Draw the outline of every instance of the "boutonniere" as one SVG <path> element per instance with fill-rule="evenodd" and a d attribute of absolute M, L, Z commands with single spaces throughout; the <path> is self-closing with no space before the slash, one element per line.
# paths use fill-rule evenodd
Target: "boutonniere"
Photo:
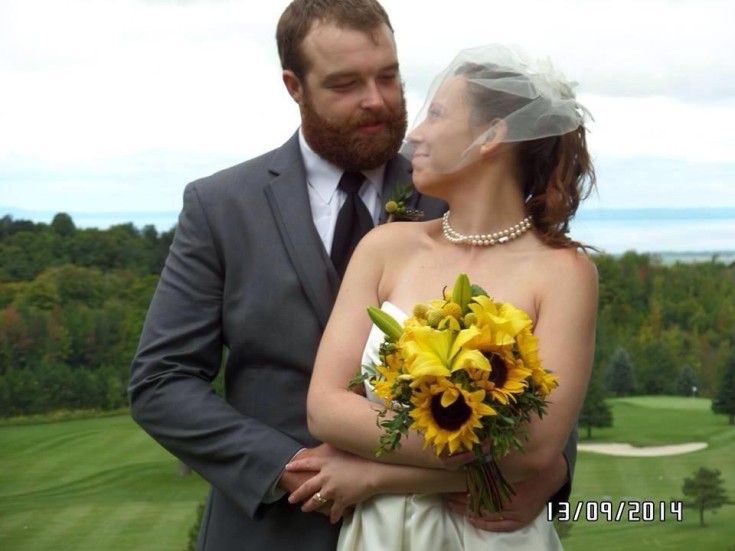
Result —
<path fill-rule="evenodd" d="M 405 204 L 413 192 L 413 187 L 410 183 L 404 186 L 397 185 L 392 196 L 388 200 L 385 204 L 385 209 L 388 214 L 387 222 L 400 221 L 418 221 L 422 219 L 424 215 L 423 211 L 416 209 L 408 208 Z"/>

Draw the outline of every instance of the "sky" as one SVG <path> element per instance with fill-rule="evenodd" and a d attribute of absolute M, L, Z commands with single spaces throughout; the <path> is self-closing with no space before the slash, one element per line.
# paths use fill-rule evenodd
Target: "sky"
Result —
<path fill-rule="evenodd" d="M 274 36 L 276 21 L 289 0 L 0 0 L 0 216 L 10 209 L 49 212 L 178 212 L 185 183 L 280 146 L 298 128 L 298 109 L 283 87 Z M 735 207 L 735 32 L 735 3 L 730 0 L 523 0 L 490 2 L 477 0 L 383 0 L 395 30 L 402 75 L 405 82 L 410 124 L 421 106 L 430 81 L 461 49 L 496 42 L 520 44 L 534 54 L 551 59 L 577 85 L 578 100 L 594 114 L 588 141 L 598 174 L 598 193 L 587 202 L 588 209 L 672 207 Z"/>

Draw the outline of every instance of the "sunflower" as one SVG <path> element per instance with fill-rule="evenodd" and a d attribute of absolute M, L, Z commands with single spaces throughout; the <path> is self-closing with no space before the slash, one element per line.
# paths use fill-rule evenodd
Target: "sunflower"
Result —
<path fill-rule="evenodd" d="M 387 407 L 389 407 L 392 400 L 394 400 L 396 396 L 395 385 L 398 380 L 401 373 L 397 370 L 385 365 L 375 365 L 375 369 L 380 376 L 375 378 L 371 381 L 374 393 L 385 401 Z"/>
<path fill-rule="evenodd" d="M 519 352 L 524 363 L 531 371 L 531 379 L 539 394 L 543 397 L 548 396 L 552 390 L 558 386 L 558 377 L 545 370 L 538 355 L 538 338 L 531 332 L 530 328 L 524 328 L 517 336 L 517 340 Z"/>
<path fill-rule="evenodd" d="M 558 376 L 554 375 L 547 371 L 542 369 L 532 370 L 531 377 L 539 395 L 545 398 L 549 395 L 552 390 L 558 386 Z"/>
<path fill-rule="evenodd" d="M 491 367 L 489 371 L 471 369 L 468 373 L 476 386 L 485 390 L 494 399 L 503 404 L 508 404 L 509 400 L 515 401 L 515 395 L 523 393 L 528 386 L 528 378 L 532 376 L 532 370 L 525 367 L 523 361 L 519 358 L 515 358 L 513 354 L 507 351 L 503 353 L 489 352 L 484 353 Z"/>
<path fill-rule="evenodd" d="M 481 417 L 497 414 L 495 410 L 483 402 L 486 394 L 484 390 L 470 392 L 457 385 L 447 378 L 439 378 L 432 384 L 422 384 L 415 389 L 411 402 L 414 407 L 409 414 L 414 420 L 410 428 L 422 432 L 424 436 L 424 447 L 432 444 L 438 456 L 447 446 L 451 454 L 462 448 L 468 450 L 480 442 L 475 430 L 482 428 Z"/>

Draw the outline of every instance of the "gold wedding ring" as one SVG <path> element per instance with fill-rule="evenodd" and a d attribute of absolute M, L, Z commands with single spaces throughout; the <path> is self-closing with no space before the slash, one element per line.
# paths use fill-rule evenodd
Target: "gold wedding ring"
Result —
<path fill-rule="evenodd" d="M 318 492 L 312 496 L 312 499 L 316 501 L 321 505 L 323 505 L 327 503 L 329 499 L 324 498 L 320 493 L 321 492 Z"/>

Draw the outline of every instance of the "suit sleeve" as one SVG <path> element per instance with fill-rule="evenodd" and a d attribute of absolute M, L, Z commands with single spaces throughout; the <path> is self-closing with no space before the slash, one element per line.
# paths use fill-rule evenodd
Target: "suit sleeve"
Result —
<path fill-rule="evenodd" d="M 257 420 L 244 416 L 215 394 L 211 385 L 220 368 L 223 348 L 222 307 L 224 283 L 224 262 L 214 240 L 194 182 L 185 189 L 183 207 L 169 255 L 146 318 L 137 352 L 132 364 L 129 391 L 132 416 L 154 439 L 229 497 L 251 518 L 277 480 L 284 466 L 303 445 L 279 431 Z"/>
<path fill-rule="evenodd" d="M 577 431 L 575 426 L 563 450 L 563 454 L 567 463 L 567 479 L 564 484 L 549 500 L 552 505 L 553 514 L 555 517 L 558 512 L 558 504 L 561 502 L 568 502 L 571 496 L 572 482 L 576 463 L 577 447 Z"/>

